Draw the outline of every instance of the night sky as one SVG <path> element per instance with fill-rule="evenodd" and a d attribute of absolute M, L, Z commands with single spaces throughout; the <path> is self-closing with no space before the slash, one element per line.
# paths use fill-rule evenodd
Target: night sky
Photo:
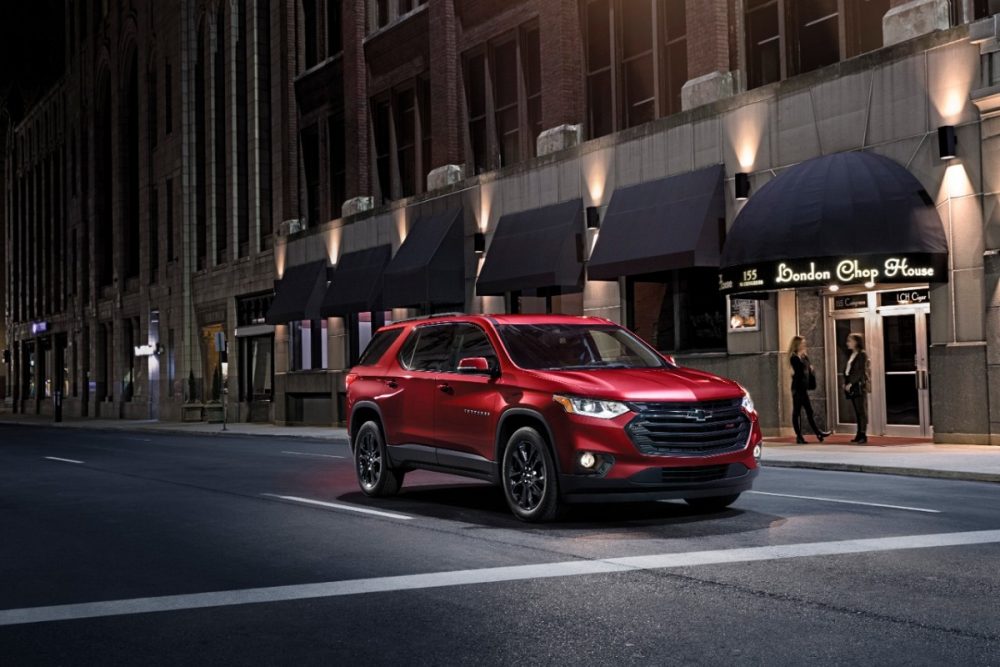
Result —
<path fill-rule="evenodd" d="M 7 108 L 15 122 L 21 118 L 25 109 L 49 88 L 62 72 L 64 61 L 64 0 L 12 0 L 0 3 L 0 109 Z M 0 144 L 6 133 L 6 116 L 0 111 Z"/>

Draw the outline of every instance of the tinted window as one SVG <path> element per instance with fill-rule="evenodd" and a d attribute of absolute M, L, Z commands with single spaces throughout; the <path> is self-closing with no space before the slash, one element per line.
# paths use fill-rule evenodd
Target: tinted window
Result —
<path fill-rule="evenodd" d="M 455 345 L 456 352 L 455 363 L 457 367 L 457 361 L 466 358 L 479 357 L 486 358 L 492 368 L 496 368 L 497 362 L 495 351 L 484 331 L 476 325 L 457 325 L 455 334 L 456 338 Z"/>
<path fill-rule="evenodd" d="M 388 349 L 399 337 L 403 330 L 397 329 L 384 330 L 376 333 L 367 345 L 357 365 L 365 366 L 369 366 L 377 364 Z"/>
<path fill-rule="evenodd" d="M 612 368 L 658 368 L 666 365 L 660 356 L 625 329 L 612 325 L 573 325 L 549 324 L 545 325 L 505 325 L 498 327 L 501 337 L 514 363 L 523 368 L 533 369 L 566 370 Z"/>
<path fill-rule="evenodd" d="M 411 370 L 434 371 L 443 371 L 450 370 L 452 363 L 451 346 L 455 327 L 451 324 L 417 327 L 407 340 L 400 353 L 400 362 L 403 367 Z"/>

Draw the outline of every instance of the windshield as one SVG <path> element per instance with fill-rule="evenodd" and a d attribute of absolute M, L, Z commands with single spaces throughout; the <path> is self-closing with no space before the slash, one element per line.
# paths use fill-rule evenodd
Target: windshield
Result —
<path fill-rule="evenodd" d="M 615 325 L 589 324 L 518 324 L 498 326 L 498 331 L 513 362 L 521 368 L 543 370 L 568 370 L 626 368 L 661 368 L 667 366 L 666 362 L 656 353 L 628 331 Z"/>

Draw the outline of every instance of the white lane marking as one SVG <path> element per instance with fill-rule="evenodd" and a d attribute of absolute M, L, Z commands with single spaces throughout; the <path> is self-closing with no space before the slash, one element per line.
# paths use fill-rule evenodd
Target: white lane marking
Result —
<path fill-rule="evenodd" d="M 45 459 L 55 461 L 69 463 L 79 464 L 83 464 L 83 461 L 64 458 L 50 456 L 46 456 Z"/>
<path fill-rule="evenodd" d="M 292 451 L 281 451 L 282 454 L 305 456 L 310 456 L 327 458 L 340 459 L 344 459 L 344 456 L 323 454 L 317 453 L 300 452 Z"/>
<path fill-rule="evenodd" d="M 401 520 L 411 520 L 413 517 L 397 513 L 387 512 L 354 505 L 335 503 L 293 496 L 288 496 L 275 494 L 263 493 L 262 496 L 311 505 L 333 509 L 351 511 L 366 514 Z"/>
<path fill-rule="evenodd" d="M 823 497 L 817 497 L 800 495 L 766 492 L 753 490 L 746 492 L 753 494 L 780 497 L 845 504 L 866 506 L 927 513 L 941 513 L 941 511 L 933 509 L 887 504 L 858 501 Z"/>
<path fill-rule="evenodd" d="M 595 560 L 582 560 L 348 580 L 295 585 L 50 606 L 0 610 L 0 626 L 171 611 L 178 611 L 238 605 L 335 597 L 361 594 L 599 574 L 823 556 L 1000 543 L 1000 529 L 954 533 L 932 534 L 688 552 Z"/>

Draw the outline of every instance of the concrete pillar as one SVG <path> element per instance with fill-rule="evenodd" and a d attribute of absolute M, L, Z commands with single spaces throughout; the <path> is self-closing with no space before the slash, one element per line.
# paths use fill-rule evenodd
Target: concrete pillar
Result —
<path fill-rule="evenodd" d="M 948 0 L 911 0 L 907 1 L 893 0 L 892 6 L 883 18 L 883 44 L 887 46 L 901 42 L 938 30 L 950 28 L 949 4 Z"/>
<path fill-rule="evenodd" d="M 694 108 L 729 96 L 738 91 L 737 81 L 732 69 L 732 55 L 730 46 L 728 4 L 727 0 L 686 0 L 687 44 L 688 78 L 681 91 L 681 104 L 683 110 Z"/>

